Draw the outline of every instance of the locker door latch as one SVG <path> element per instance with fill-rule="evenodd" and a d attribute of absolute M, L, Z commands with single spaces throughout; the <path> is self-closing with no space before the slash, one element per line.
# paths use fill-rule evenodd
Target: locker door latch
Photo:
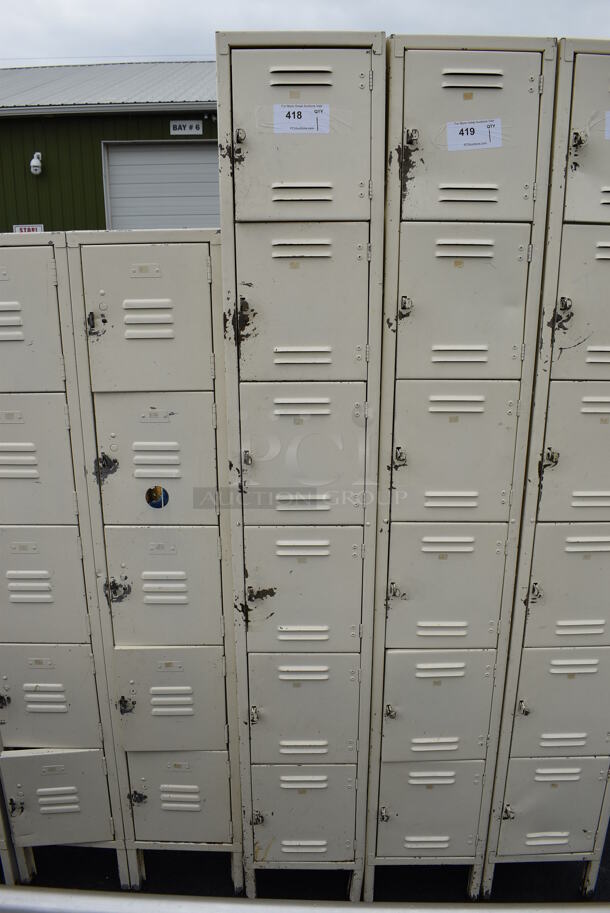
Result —
<path fill-rule="evenodd" d="M 529 601 L 530 603 L 535 602 L 543 598 L 544 595 L 542 587 L 536 582 L 532 582 L 530 589 Z"/>
<path fill-rule="evenodd" d="M 526 716 L 530 715 L 531 711 L 530 707 L 524 699 L 520 699 L 517 706 L 518 711 L 521 715 Z"/>
<path fill-rule="evenodd" d="M 248 450 L 244 450 L 243 453 L 243 461 L 244 465 L 251 466 L 253 463 L 253 457 L 250 451 Z"/>
<path fill-rule="evenodd" d="M 396 445 L 394 452 L 394 468 L 398 468 L 406 466 L 408 462 L 407 453 L 405 449 L 400 445 Z"/>
<path fill-rule="evenodd" d="M 503 820 L 511 820 L 515 819 L 515 813 L 508 802 L 503 808 L 502 817 Z"/>
<path fill-rule="evenodd" d="M 121 715 L 131 713 L 135 710 L 136 701 L 128 698 L 122 695 L 118 702 L 118 708 Z"/>
<path fill-rule="evenodd" d="M 379 810 L 379 822 L 387 822 L 391 819 L 386 806 L 381 806 Z"/>
<path fill-rule="evenodd" d="M 25 804 L 23 800 L 16 800 L 10 796 L 8 799 L 9 817 L 14 818 L 20 816 L 24 812 L 25 808 Z"/>
<path fill-rule="evenodd" d="M 588 133 L 574 130 L 571 137 L 571 146 L 573 151 L 578 151 L 581 147 L 587 143 L 588 139 Z"/>
<path fill-rule="evenodd" d="M 3 709 L 7 707 L 11 702 L 11 697 L 7 694 L 0 694 L 0 709 Z"/>
<path fill-rule="evenodd" d="M 253 725 L 259 722 L 260 718 L 258 709 L 254 704 L 250 708 L 250 724 Z"/>
<path fill-rule="evenodd" d="M 547 446 L 543 458 L 543 467 L 544 469 L 556 467 L 558 463 L 560 455 L 559 451 L 555 450 L 550 446 Z"/>
<path fill-rule="evenodd" d="M 387 595 L 389 600 L 394 599 L 400 599 L 402 600 L 407 599 L 407 594 L 400 589 L 399 585 L 392 581 L 388 585 Z"/>
<path fill-rule="evenodd" d="M 235 133 L 235 140 L 236 144 L 243 144 L 246 140 L 246 132 L 244 128 L 237 127 Z"/>
<path fill-rule="evenodd" d="M 413 310 L 414 306 L 412 299 L 405 295 L 400 297 L 399 310 L 399 318 L 409 317 Z"/>
<path fill-rule="evenodd" d="M 119 581 L 112 577 L 104 583 L 104 592 L 109 603 L 114 602 L 120 602 L 132 592 L 132 585 L 126 576 L 122 575 Z"/>
<path fill-rule="evenodd" d="M 419 147 L 419 130 L 416 128 L 406 128 L 404 135 L 404 143 L 407 148 L 411 151 L 416 151 Z"/>
<path fill-rule="evenodd" d="M 384 714 L 386 718 L 391 719 L 396 719 L 397 715 L 397 711 L 390 703 L 386 704 Z"/>
<path fill-rule="evenodd" d="M 94 472 L 99 484 L 102 484 L 108 476 L 116 472 L 118 468 L 119 464 L 118 460 L 108 456 L 103 450 L 94 462 Z"/>
<path fill-rule="evenodd" d="M 264 815 L 260 812 L 254 809 L 251 820 L 251 826 L 262 825 L 264 822 Z"/>
<path fill-rule="evenodd" d="M 132 809 L 134 805 L 138 805 L 146 802 L 148 797 L 147 795 L 143 793 L 136 790 L 133 790 L 127 797 L 129 801 Z"/>

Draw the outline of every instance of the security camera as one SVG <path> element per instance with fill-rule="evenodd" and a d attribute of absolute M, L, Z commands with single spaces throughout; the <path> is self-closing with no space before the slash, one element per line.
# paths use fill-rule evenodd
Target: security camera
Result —
<path fill-rule="evenodd" d="M 30 170 L 33 175 L 40 175 L 42 171 L 42 156 L 40 152 L 35 152 L 30 162 Z"/>

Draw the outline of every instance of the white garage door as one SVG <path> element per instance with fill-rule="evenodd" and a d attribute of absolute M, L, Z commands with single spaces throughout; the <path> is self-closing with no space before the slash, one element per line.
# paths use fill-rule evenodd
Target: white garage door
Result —
<path fill-rule="evenodd" d="M 207 227 L 215 228 L 220 226 L 219 209 L 218 155 L 216 142 L 191 142 L 108 144 L 106 164 L 106 198 L 107 226 L 113 229 Z"/>

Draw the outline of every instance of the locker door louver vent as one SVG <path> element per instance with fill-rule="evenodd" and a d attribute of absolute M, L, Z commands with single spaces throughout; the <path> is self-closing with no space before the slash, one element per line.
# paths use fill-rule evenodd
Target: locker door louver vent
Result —
<path fill-rule="evenodd" d="M 602 186 L 600 189 L 602 196 L 600 200 L 600 205 L 606 205 L 610 204 L 610 186 Z"/>
<path fill-rule="evenodd" d="M 442 77 L 441 84 L 442 88 L 473 89 L 503 89 L 503 71 L 499 69 L 457 68 L 446 68 L 442 70 Z"/>
<path fill-rule="evenodd" d="M 73 786 L 63 786 L 61 787 L 39 788 L 36 792 L 40 814 L 44 815 L 57 814 L 76 813 L 81 811 L 79 794 L 77 788 Z"/>
<path fill-rule="evenodd" d="M 331 66 L 318 66 L 312 65 L 292 66 L 277 66 L 268 68 L 270 76 L 269 81 L 269 86 L 333 86 L 332 76 L 333 70 Z"/>
<path fill-rule="evenodd" d="M 606 508 L 610 507 L 610 491 L 572 491 L 571 507 L 596 508 Z"/>
<path fill-rule="evenodd" d="M 610 364 L 610 346 L 587 346 L 587 353 L 589 353 L 586 358 L 586 363 L 595 364 Z"/>
<path fill-rule="evenodd" d="M 526 834 L 525 844 L 528 846 L 560 846 L 569 844 L 570 831 L 549 831 L 547 832 L 531 832 Z"/>
<path fill-rule="evenodd" d="M 433 836 L 421 835 L 414 836 L 408 835 L 404 837 L 404 848 L 409 850 L 418 849 L 430 850 L 431 849 L 448 849 L 450 845 L 450 837 L 447 835 L 437 835 Z"/>
<path fill-rule="evenodd" d="M 65 686 L 60 683 L 24 683 L 23 688 L 26 711 L 29 713 L 68 713 L 68 708 L 65 690 Z"/>
<path fill-rule="evenodd" d="M 272 240 L 272 258 L 284 259 L 321 258 L 323 259 L 332 257 L 332 243 L 330 239 L 295 239 L 293 240 Z"/>
<path fill-rule="evenodd" d="M 610 242 L 597 242 L 596 247 L 598 252 L 595 255 L 595 259 L 602 260 L 610 260 Z"/>
<path fill-rule="evenodd" d="M 279 740 L 280 754 L 288 755 L 301 754 L 308 754 L 319 755 L 328 753 L 328 740 Z"/>
<path fill-rule="evenodd" d="M 494 241 L 491 239 L 438 239 L 436 242 L 436 249 L 435 254 L 436 258 L 467 259 L 494 258 Z"/>
<path fill-rule="evenodd" d="M 327 511 L 331 509 L 331 496 L 327 493 L 312 493 L 299 492 L 295 493 L 287 492 L 275 494 L 275 509 L 279 511 Z"/>
<path fill-rule="evenodd" d="M 159 788 L 160 790 L 160 801 L 162 810 L 173 812 L 200 812 L 202 808 L 200 790 L 199 786 L 195 785 L 177 784 L 161 784 Z"/>
<path fill-rule="evenodd" d="M 464 677 L 466 673 L 466 662 L 452 662 L 440 663 L 422 662 L 416 664 L 416 672 L 415 674 L 417 678 L 447 678 Z"/>
<path fill-rule="evenodd" d="M 610 397 L 583 397 L 582 402 L 581 413 L 590 414 L 605 414 L 610 413 Z"/>
<path fill-rule="evenodd" d="M 40 478 L 38 469 L 34 468 L 38 465 L 36 446 L 33 442 L 2 442 L 0 446 L 0 479 L 36 479 Z"/>
<path fill-rule="evenodd" d="M 551 674 L 571 675 L 580 674 L 596 674 L 599 670 L 599 659 L 556 659 L 551 661 L 549 670 Z"/>
<path fill-rule="evenodd" d="M 283 789 L 328 789 L 328 779 L 327 775 L 304 775 L 300 776 L 294 775 L 280 775 L 280 787 Z"/>
<path fill-rule="evenodd" d="M 283 853 L 312 854 L 318 855 L 327 853 L 328 846 L 326 840 L 281 840 L 281 850 Z"/>
<path fill-rule="evenodd" d="M 331 402 L 330 397 L 307 397 L 305 398 L 295 397 L 274 398 L 274 407 L 273 414 L 280 416 L 328 415 L 332 413 L 329 407 Z"/>
<path fill-rule="evenodd" d="M 566 637 L 580 636 L 603 635 L 605 632 L 606 619 L 593 619 L 591 620 L 577 619 L 575 620 L 556 620 L 555 636 L 568 636 Z"/>
<path fill-rule="evenodd" d="M 321 557 L 330 555 L 330 540 L 276 540 L 276 547 L 275 556 L 290 557 L 310 557 L 314 556 Z"/>
<path fill-rule="evenodd" d="M 333 186 L 332 182 L 324 182 L 273 182 L 271 186 L 273 202 L 332 202 L 333 198 Z"/>
<path fill-rule="evenodd" d="M 585 732 L 577 733 L 542 733 L 539 743 L 540 747 L 547 748 L 563 748 L 582 747 L 586 746 L 588 734 Z"/>
<path fill-rule="evenodd" d="M 610 552 L 610 537 L 598 536 L 586 537 L 567 537 L 565 551 L 570 552 L 592 553 L 597 552 Z"/>
<path fill-rule="evenodd" d="M 157 716 L 189 716 L 194 714 L 194 709 L 193 688 L 190 686 L 152 686 L 150 689 L 150 694 L 151 714 Z"/>
<path fill-rule="evenodd" d="M 490 183 L 440 183 L 438 186 L 439 192 L 438 201 L 443 202 L 450 203 L 454 202 L 459 203 L 497 203 L 499 199 L 498 194 L 498 185 Z"/>
<path fill-rule="evenodd" d="M 23 325 L 21 313 L 22 309 L 21 303 L 17 301 L 8 301 L 4 302 L 0 302 L 0 342 L 24 341 L 24 332 L 20 329 Z"/>
<path fill-rule="evenodd" d="M 171 467 L 179 467 L 181 463 L 180 454 L 180 444 L 176 442 L 135 441 L 131 447 L 134 452 L 133 461 L 135 468 L 133 473 L 135 478 L 181 478 L 181 469 Z"/>
<path fill-rule="evenodd" d="M 290 364 L 332 364 L 332 346 L 275 346 L 273 350 L 275 354 L 273 360 L 275 365 Z"/>
<path fill-rule="evenodd" d="M 46 570 L 7 570 L 6 576 L 8 583 L 9 602 L 14 603 L 32 604 L 43 603 L 54 603 L 54 598 L 50 572 Z"/>
<path fill-rule="evenodd" d="M 329 673 L 330 667 L 326 665 L 282 665 L 278 667 L 278 679 L 282 681 L 327 681 L 330 677 Z"/>
<path fill-rule="evenodd" d="M 467 636 L 469 626 L 467 621 L 449 621 L 445 622 L 439 621 L 419 621 L 417 624 L 417 636 L 422 637 L 462 637 Z"/>
<path fill-rule="evenodd" d="M 470 553 L 474 552 L 475 537 L 444 537 L 423 537 L 421 551 L 425 553 Z"/>
<path fill-rule="evenodd" d="M 410 785 L 423 786 L 446 785 L 451 785 L 455 784 L 457 779 L 455 771 L 432 771 L 409 771 L 408 782 Z"/>
<path fill-rule="evenodd" d="M 412 752 L 421 752 L 456 751 L 459 749 L 460 737 L 419 737 L 417 738 L 412 738 L 410 743 Z"/>
<path fill-rule="evenodd" d="M 478 504 L 479 491 L 425 491 L 425 507 L 434 508 L 476 508 Z"/>
<path fill-rule="evenodd" d="M 485 412 L 485 395 L 467 395 L 463 396 L 462 395 L 433 395 L 429 396 L 429 404 L 428 411 L 434 413 L 481 413 Z"/>
<path fill-rule="evenodd" d="M 478 344 L 468 345 L 464 344 L 451 346 L 439 345 L 433 345 L 431 348 L 432 353 L 431 358 L 431 363 L 488 363 L 488 356 L 489 346 L 485 344 Z"/>
<path fill-rule="evenodd" d="M 125 328 L 124 335 L 125 340 L 144 339 L 172 339 L 175 335 L 173 327 L 174 322 L 173 311 L 173 303 L 171 299 L 125 299 L 123 303 L 124 315 L 123 319 Z"/>
<path fill-rule="evenodd" d="M 573 782 L 581 780 L 582 769 L 578 767 L 572 768 L 537 768 L 535 774 L 535 781 L 540 782 Z"/>
<path fill-rule="evenodd" d="M 176 571 L 156 572 L 146 571 L 141 573 L 143 600 L 145 604 L 167 605 L 188 604 L 188 597 L 187 574 L 183 571 Z"/>
<path fill-rule="evenodd" d="M 329 640 L 330 625 L 277 625 L 277 640 L 283 642 L 321 642 Z"/>

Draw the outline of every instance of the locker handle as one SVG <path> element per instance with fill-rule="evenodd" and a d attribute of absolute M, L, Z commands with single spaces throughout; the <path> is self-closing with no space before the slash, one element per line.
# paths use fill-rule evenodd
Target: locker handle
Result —
<path fill-rule="evenodd" d="M 235 142 L 238 144 L 243 144 L 246 140 L 246 132 L 244 128 L 237 127 L 235 133 Z"/>
<path fill-rule="evenodd" d="M 560 455 L 559 451 L 555 450 L 550 446 L 547 446 L 543 458 L 543 469 L 552 468 L 558 465 Z"/>
<path fill-rule="evenodd" d="M 524 699 L 519 700 L 517 708 L 519 713 L 526 717 L 531 714 L 531 710 L 527 703 Z"/>
<path fill-rule="evenodd" d="M 244 465 L 251 466 L 253 463 L 253 457 L 250 450 L 244 450 L 243 453 L 243 461 Z"/>
<path fill-rule="evenodd" d="M 544 597 L 544 593 L 542 587 L 536 582 L 532 582 L 530 592 L 529 603 L 536 602 Z"/>
<path fill-rule="evenodd" d="M 407 465 L 408 461 L 406 450 L 400 445 L 396 445 L 394 452 L 394 468 L 399 468 Z"/>
<path fill-rule="evenodd" d="M 405 128 L 405 145 L 409 150 L 413 151 L 419 149 L 419 130 L 416 128 Z"/>
<path fill-rule="evenodd" d="M 252 815 L 251 822 L 252 826 L 260 825 L 264 823 L 264 816 L 260 811 L 254 810 Z"/>
<path fill-rule="evenodd" d="M 258 708 L 254 704 L 250 708 L 250 712 L 249 716 L 251 725 L 254 725 L 258 723 L 260 719 Z"/>
<path fill-rule="evenodd" d="M 391 704 L 387 704 L 385 708 L 385 714 L 386 718 L 391 719 L 396 719 L 397 715 L 397 711 Z"/>
<path fill-rule="evenodd" d="M 23 800 L 18 800 L 17 802 L 14 798 L 10 797 L 8 799 L 9 813 L 9 817 L 14 818 L 20 816 L 24 812 L 25 808 L 25 804 Z"/>
<path fill-rule="evenodd" d="M 407 600 L 407 594 L 400 589 L 399 585 L 392 581 L 388 584 L 388 600 L 395 599 Z"/>
<path fill-rule="evenodd" d="M 118 702 L 118 708 L 121 715 L 124 715 L 128 713 L 132 713 L 135 709 L 136 701 L 129 699 L 122 695 Z"/>
<path fill-rule="evenodd" d="M 391 819 L 386 806 L 381 806 L 379 810 L 379 820 L 382 822 L 387 822 Z"/>
<path fill-rule="evenodd" d="M 87 329 L 88 335 L 95 335 L 96 331 L 95 322 L 95 315 L 93 311 L 90 311 L 87 315 Z"/>
<path fill-rule="evenodd" d="M 0 694 L 0 709 L 3 709 L 7 707 L 11 702 L 11 698 L 9 695 L 5 694 Z"/>
<path fill-rule="evenodd" d="M 588 133 L 575 130 L 572 131 L 571 144 L 573 150 L 576 151 L 582 146 L 586 144 L 588 140 Z"/>
<path fill-rule="evenodd" d="M 399 317 L 405 317 L 410 316 L 413 310 L 414 306 L 412 299 L 405 295 L 400 297 L 399 312 Z"/>
<path fill-rule="evenodd" d="M 511 820 L 515 819 L 515 813 L 510 805 L 511 804 L 506 803 L 503 809 L 502 816 L 502 820 Z"/>
<path fill-rule="evenodd" d="M 129 801 L 132 808 L 135 805 L 141 804 L 147 801 L 148 796 L 145 794 L 134 789 L 127 797 Z"/>

